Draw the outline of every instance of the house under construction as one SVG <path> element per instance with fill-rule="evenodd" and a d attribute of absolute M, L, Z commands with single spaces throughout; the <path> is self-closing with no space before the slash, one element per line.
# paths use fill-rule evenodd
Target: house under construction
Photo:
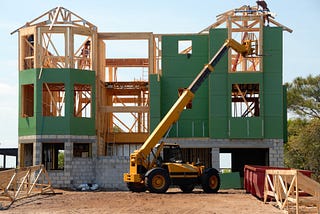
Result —
<path fill-rule="evenodd" d="M 33 165 L 44 164 L 50 175 L 53 185 L 57 187 L 71 187 L 83 183 L 96 183 L 105 188 L 126 189 L 125 184 L 122 180 L 122 174 L 129 169 L 129 155 L 142 144 L 179 96 L 179 92 L 190 83 L 202 68 L 229 37 L 241 42 L 248 39 L 255 41 L 256 57 L 245 58 L 232 50 L 218 63 L 213 73 L 200 88 L 193 101 L 187 105 L 179 120 L 166 136 L 166 142 L 178 143 L 182 147 L 185 160 L 192 162 L 199 159 L 209 167 L 220 168 L 219 157 L 220 153 L 231 154 L 231 165 L 232 171 L 242 172 L 244 164 L 254 164 L 276 166 L 283 166 L 283 144 L 286 139 L 286 91 L 282 83 L 283 31 L 292 31 L 270 17 L 270 27 L 264 24 L 265 12 L 255 7 L 244 6 L 218 15 L 215 23 L 199 32 L 192 34 L 154 34 L 150 32 L 132 32 L 126 33 L 98 32 L 98 27 L 63 7 L 55 8 L 34 19 L 15 31 L 19 33 L 19 166 L 24 167 Z M 141 57 L 126 56 L 127 53 L 134 52 L 137 44 L 145 50 Z M 125 47 L 120 54 L 109 54 L 114 45 Z"/>

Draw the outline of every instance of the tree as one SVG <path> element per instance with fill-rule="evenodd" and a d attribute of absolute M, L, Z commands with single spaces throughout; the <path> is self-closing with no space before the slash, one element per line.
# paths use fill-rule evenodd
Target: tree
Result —
<path fill-rule="evenodd" d="M 320 119 L 316 118 L 310 121 L 298 119 L 288 121 L 288 136 L 289 134 L 288 142 L 285 146 L 285 165 L 289 167 L 300 169 L 311 170 L 313 173 L 314 178 L 320 181 L 320 123 Z"/>
<path fill-rule="evenodd" d="M 296 140 L 304 127 L 307 123 L 307 120 L 295 119 L 293 120 L 289 120 L 288 123 L 288 141 L 284 146 L 284 162 L 287 167 L 301 169 L 303 168 L 304 156 L 301 154 L 300 149 L 300 145 L 298 141 Z"/>
<path fill-rule="evenodd" d="M 288 141 L 285 145 L 285 165 L 289 167 L 300 169 L 304 169 L 313 171 L 314 178 L 320 181 L 320 75 L 314 77 L 310 75 L 306 78 L 298 77 L 291 83 L 286 83 L 287 89 L 287 101 L 288 109 L 298 115 L 300 117 L 288 121 Z"/>
<path fill-rule="evenodd" d="M 59 150 L 58 157 L 58 169 L 64 169 L 64 150 Z"/>
<path fill-rule="evenodd" d="M 306 78 L 298 77 L 291 83 L 286 83 L 287 89 L 287 101 L 288 109 L 293 112 L 302 117 L 311 118 L 316 118 L 320 119 L 320 75 L 314 77 L 310 75 Z"/>

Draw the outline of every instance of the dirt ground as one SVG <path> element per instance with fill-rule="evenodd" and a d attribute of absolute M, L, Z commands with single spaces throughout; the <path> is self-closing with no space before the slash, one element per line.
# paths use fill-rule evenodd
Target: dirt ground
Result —
<path fill-rule="evenodd" d="M 283 212 L 278 209 L 271 204 L 265 204 L 250 194 L 246 194 L 244 190 L 221 190 L 216 194 L 208 194 L 204 193 L 200 190 L 196 190 L 192 193 L 183 193 L 178 189 L 172 188 L 165 194 L 152 194 L 147 192 L 143 193 L 119 192 L 100 191 L 96 192 L 81 192 L 61 190 L 55 190 L 59 194 L 51 195 L 42 195 L 20 200 L 13 203 L 9 209 L 0 211 L 0 214 L 13 213 L 33 213 L 88 213 L 149 213 L 182 213 L 186 214 L 203 213 L 221 214 L 230 213 L 241 213 L 245 214 L 262 213 L 274 214 Z"/>

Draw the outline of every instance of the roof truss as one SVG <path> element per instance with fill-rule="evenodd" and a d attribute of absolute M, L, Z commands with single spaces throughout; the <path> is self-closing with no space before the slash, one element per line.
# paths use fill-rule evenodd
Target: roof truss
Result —
<path fill-rule="evenodd" d="M 12 34 L 18 31 L 23 28 L 33 26 L 49 26 L 50 31 L 54 26 L 66 26 L 83 27 L 88 28 L 94 31 L 97 31 L 97 27 L 88 21 L 82 18 L 76 14 L 67 9 L 63 7 L 56 7 L 43 14 L 36 18 L 28 22 L 23 26 L 17 29 L 10 34 Z"/>
<path fill-rule="evenodd" d="M 217 21 L 204 29 L 198 33 L 208 33 L 210 29 L 217 28 L 222 25 L 226 23 L 230 17 L 251 17 L 255 16 L 255 17 L 259 16 L 262 17 L 266 15 L 267 11 L 261 10 L 259 10 L 257 6 L 250 7 L 250 6 L 245 5 L 241 7 L 236 9 L 230 10 L 216 16 L 217 17 Z M 291 32 L 292 34 L 293 30 L 285 26 L 274 20 L 274 18 L 269 16 L 270 23 L 274 24 L 275 26 L 280 27 L 285 31 Z"/>

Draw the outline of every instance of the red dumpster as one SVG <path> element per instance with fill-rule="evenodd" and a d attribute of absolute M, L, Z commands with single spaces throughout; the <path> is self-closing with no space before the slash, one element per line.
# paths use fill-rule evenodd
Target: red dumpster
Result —
<path fill-rule="evenodd" d="M 249 165 L 245 165 L 244 170 L 244 187 L 246 191 L 247 192 L 252 194 L 260 199 L 263 199 L 264 195 L 265 174 L 265 171 L 269 169 L 291 170 L 290 168 L 274 167 L 265 166 Z M 300 170 L 298 171 L 309 177 L 311 177 L 312 172 L 307 170 Z"/>

